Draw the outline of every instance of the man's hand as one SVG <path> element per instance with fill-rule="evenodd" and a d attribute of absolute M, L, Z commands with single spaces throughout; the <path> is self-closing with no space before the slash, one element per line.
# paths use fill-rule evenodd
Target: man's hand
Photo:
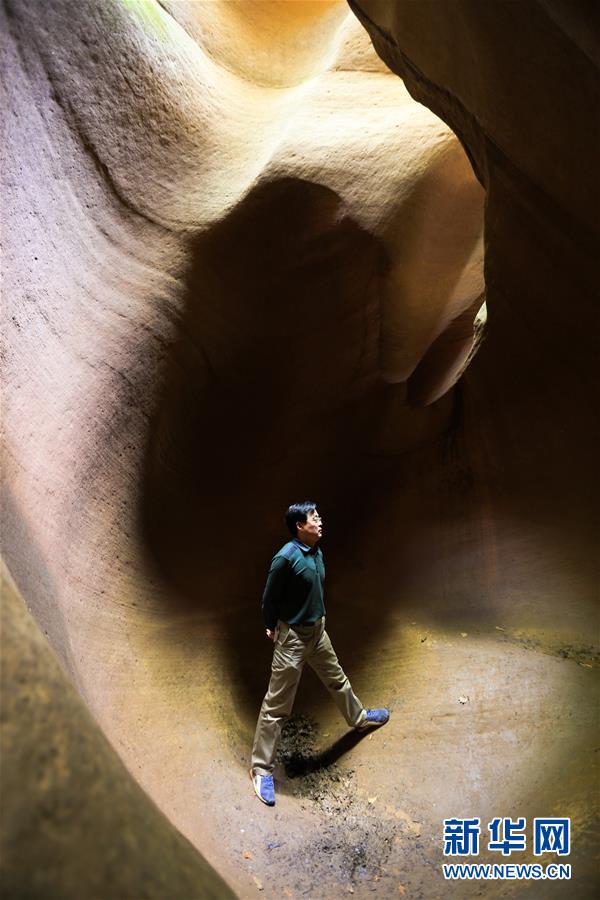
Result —
<path fill-rule="evenodd" d="M 275 639 L 275 631 L 268 628 L 266 630 L 266 635 L 270 640 L 274 641 Z"/>

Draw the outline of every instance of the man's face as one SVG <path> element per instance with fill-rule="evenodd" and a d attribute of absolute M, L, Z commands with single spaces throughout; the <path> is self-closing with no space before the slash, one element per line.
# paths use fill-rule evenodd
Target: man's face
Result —
<path fill-rule="evenodd" d="M 322 521 L 316 509 L 307 514 L 307 521 L 304 523 L 297 523 L 297 536 L 300 541 L 308 546 L 313 547 L 322 536 Z"/>

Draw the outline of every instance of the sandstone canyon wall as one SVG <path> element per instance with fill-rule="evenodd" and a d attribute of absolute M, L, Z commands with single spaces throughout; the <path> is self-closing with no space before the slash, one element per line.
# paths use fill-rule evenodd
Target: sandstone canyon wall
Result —
<path fill-rule="evenodd" d="M 598 53 L 585 3 L 389 2 L 243 2 L 3 0 L 5 119 L 3 249 L 3 555 L 5 564 L 3 884 L 11 897 L 200 897 L 229 895 L 274 897 L 368 895 L 449 896 L 441 875 L 441 820 L 448 815 L 570 815 L 573 823 L 573 880 L 551 885 L 552 897 L 593 897 L 594 628 L 597 624 L 597 186 Z M 270 662 L 257 608 L 270 555 L 283 540 L 282 511 L 292 498 L 316 497 L 325 520 L 328 618 L 337 649 L 364 703 L 391 705 L 391 723 L 369 741 L 350 740 L 314 681 L 306 675 L 297 701 L 326 764 L 303 779 L 280 769 L 276 811 L 259 808 L 247 775 L 248 749 Z M 485 896 L 535 896 L 536 885 L 485 885 Z"/>

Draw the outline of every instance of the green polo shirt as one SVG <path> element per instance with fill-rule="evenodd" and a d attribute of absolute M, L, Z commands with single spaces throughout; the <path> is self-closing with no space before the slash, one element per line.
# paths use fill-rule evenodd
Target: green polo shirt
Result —
<path fill-rule="evenodd" d="M 271 563 L 262 601 L 263 614 L 266 627 L 272 630 L 279 619 L 291 625 L 298 624 L 312 624 L 324 615 L 323 586 L 325 573 L 322 550 L 318 547 L 310 548 L 295 539 L 285 544 L 276 554 Z"/>

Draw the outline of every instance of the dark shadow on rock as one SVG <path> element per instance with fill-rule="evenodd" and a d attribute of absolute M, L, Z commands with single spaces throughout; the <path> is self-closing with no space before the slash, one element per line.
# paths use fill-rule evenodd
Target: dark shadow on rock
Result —
<path fill-rule="evenodd" d="M 303 752 L 292 753 L 284 759 L 284 766 L 286 774 L 289 778 L 296 778 L 311 774 L 328 768 L 336 763 L 366 737 L 368 733 L 354 730 L 348 732 L 323 751 L 315 754 L 307 754 Z"/>
<path fill-rule="evenodd" d="M 280 532 L 282 497 L 337 491 L 346 478 L 338 470 L 352 467 L 359 430 L 353 413 L 377 381 L 377 308 L 376 283 L 382 263 L 382 252 L 373 239 L 346 216 L 337 194 L 318 185 L 292 179 L 264 184 L 252 191 L 220 224 L 194 241 L 180 336 L 172 351 L 151 435 L 145 491 L 144 523 L 149 545 L 164 574 L 194 606 L 215 606 L 216 594 L 256 593 L 267 558 Z M 339 461 L 333 470 L 331 457 Z"/>

